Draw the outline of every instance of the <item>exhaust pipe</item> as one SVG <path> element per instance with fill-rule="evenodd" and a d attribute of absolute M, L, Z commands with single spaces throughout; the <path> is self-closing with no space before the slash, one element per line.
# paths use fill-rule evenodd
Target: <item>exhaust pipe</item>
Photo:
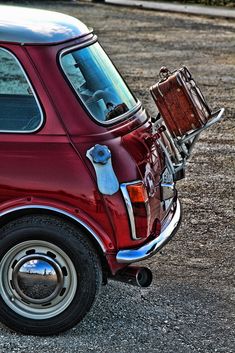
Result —
<path fill-rule="evenodd" d="M 145 267 L 129 266 L 124 269 L 125 270 L 121 270 L 114 276 L 110 279 L 130 284 L 136 286 L 143 287 L 147 287 L 151 284 L 152 280 L 152 274 L 151 270 Z"/>

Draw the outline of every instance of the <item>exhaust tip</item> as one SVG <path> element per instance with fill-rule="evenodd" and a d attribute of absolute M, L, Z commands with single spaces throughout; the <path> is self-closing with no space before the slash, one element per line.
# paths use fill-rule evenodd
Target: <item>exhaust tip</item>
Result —
<path fill-rule="evenodd" d="M 136 283 L 137 281 L 138 286 L 143 287 L 147 287 L 151 285 L 153 277 L 152 274 L 151 270 L 147 268 L 143 267 L 141 267 L 137 272 L 136 279 Z"/>
<path fill-rule="evenodd" d="M 152 278 L 153 278 L 151 270 L 145 267 L 141 267 L 129 266 L 119 272 L 113 277 L 111 277 L 111 279 L 122 282 L 141 287 L 149 287 L 152 282 Z"/>

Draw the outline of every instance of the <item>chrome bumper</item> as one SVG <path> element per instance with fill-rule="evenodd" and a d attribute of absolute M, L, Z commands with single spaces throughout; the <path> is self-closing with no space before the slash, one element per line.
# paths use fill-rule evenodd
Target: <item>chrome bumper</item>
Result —
<path fill-rule="evenodd" d="M 181 208 L 179 200 L 177 199 L 173 206 L 174 208 L 172 212 L 172 217 L 169 223 L 167 223 L 163 229 L 158 237 L 146 244 L 136 249 L 121 250 L 116 254 L 116 259 L 118 263 L 127 263 L 127 264 L 139 261 L 146 259 L 150 257 L 159 251 L 170 239 L 176 232 L 180 224 L 181 216 Z"/>

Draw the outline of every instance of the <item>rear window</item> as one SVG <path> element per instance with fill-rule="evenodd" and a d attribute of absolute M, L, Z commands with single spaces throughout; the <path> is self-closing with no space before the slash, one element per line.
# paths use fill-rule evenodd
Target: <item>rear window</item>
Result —
<path fill-rule="evenodd" d="M 61 65 L 67 77 L 81 100 L 91 115 L 97 120 L 101 122 L 107 122 L 111 120 L 119 119 L 124 114 L 128 113 L 136 108 L 137 102 L 122 78 L 98 42 L 87 47 L 62 54 L 61 59 Z"/>

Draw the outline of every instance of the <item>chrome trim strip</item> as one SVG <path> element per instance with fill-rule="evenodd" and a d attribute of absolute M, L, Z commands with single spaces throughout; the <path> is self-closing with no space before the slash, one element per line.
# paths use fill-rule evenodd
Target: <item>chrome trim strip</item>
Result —
<path fill-rule="evenodd" d="M 2 47 L 0 47 L 0 50 L 2 50 L 6 52 L 12 56 L 19 66 L 30 88 L 33 94 L 34 98 L 36 102 L 40 113 L 41 119 L 40 123 L 39 124 L 35 129 L 31 130 L 21 131 L 23 130 L 17 131 L 19 130 L 0 130 L 0 133 L 10 133 L 27 134 L 35 132 L 40 129 L 44 121 L 44 117 L 42 109 L 36 94 L 30 81 L 23 67 L 17 57 L 10 51 Z"/>
<path fill-rule="evenodd" d="M 146 244 L 136 249 L 121 250 L 116 254 L 116 259 L 118 263 L 124 263 L 128 264 L 146 259 L 152 256 L 159 251 L 166 242 L 174 235 L 177 230 L 180 223 L 181 217 L 181 208 L 179 200 L 177 199 L 175 207 L 173 216 L 169 224 L 167 224 L 158 237 Z"/>
<path fill-rule="evenodd" d="M 138 240 L 139 239 L 136 235 L 136 230 L 135 223 L 134 214 L 131 202 L 127 188 L 128 185 L 134 185 L 142 182 L 139 180 L 137 181 L 125 183 L 120 184 L 120 189 L 121 191 L 126 205 L 129 218 L 131 231 L 131 235 L 134 240 Z"/>
<path fill-rule="evenodd" d="M 96 35 L 93 35 L 92 38 L 88 39 L 88 41 L 85 37 L 84 39 L 81 43 L 68 47 L 62 50 L 59 54 L 59 61 L 62 69 L 66 76 L 67 77 L 66 73 L 64 71 L 61 60 L 62 56 L 68 52 L 70 52 L 76 49 L 80 49 L 84 47 L 86 47 L 97 42 L 98 39 Z M 91 32 L 86 35 L 88 35 L 93 33 L 93 29 Z"/>
<path fill-rule="evenodd" d="M 110 125 L 119 121 L 125 120 L 125 119 L 129 117 L 135 113 L 141 108 L 142 104 L 140 100 L 138 98 L 135 106 L 125 113 L 124 113 L 121 115 L 108 121 L 100 121 L 96 119 L 97 121 L 103 125 Z"/>
<path fill-rule="evenodd" d="M 0 213 L 0 218 L 11 213 L 22 210 L 27 209 L 36 209 L 47 210 L 55 212 L 66 216 L 74 220 L 85 228 L 95 239 L 96 240 L 103 251 L 105 254 L 106 250 L 106 249 L 103 243 L 97 234 L 85 223 L 78 218 L 68 212 L 62 210 L 57 208 L 48 206 L 40 205 L 30 205 L 26 206 L 22 206 L 16 207 L 6 211 Z"/>

